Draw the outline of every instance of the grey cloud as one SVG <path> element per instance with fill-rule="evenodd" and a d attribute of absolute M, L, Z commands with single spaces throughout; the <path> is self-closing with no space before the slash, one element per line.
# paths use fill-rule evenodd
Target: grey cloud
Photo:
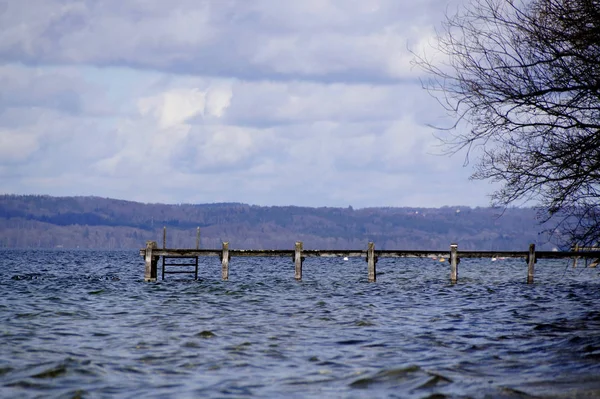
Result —
<path fill-rule="evenodd" d="M 393 0 L 369 1 L 289 2 L 276 0 L 250 1 L 119 1 L 115 0 L 72 2 L 57 0 L 32 0 L 11 2 L 0 18 L 4 33 L 0 39 L 0 60 L 7 62 L 26 62 L 33 65 L 54 64 L 81 64 L 103 66 L 124 66 L 178 73 L 219 76 L 235 76 L 241 79 L 295 79 L 321 81 L 374 82 L 379 84 L 406 79 L 405 72 L 391 73 L 386 65 L 390 57 L 389 51 L 404 53 L 414 26 L 428 26 L 432 19 L 440 19 L 442 0 L 430 0 L 417 6 L 413 3 Z M 396 42 L 390 49 L 390 40 Z"/>
<path fill-rule="evenodd" d="M 74 115 L 86 114 L 99 116 L 109 114 L 115 111 L 105 97 L 102 89 L 87 82 L 76 72 L 62 71 L 56 72 L 51 69 L 43 70 L 18 66 L 0 66 L 0 108 L 0 112 L 7 113 L 12 108 L 47 108 Z"/>
<path fill-rule="evenodd" d="M 370 206 L 387 205 L 465 203 L 462 191 L 447 183 L 465 181 L 469 171 L 460 168 L 463 160 L 428 157 L 425 147 L 430 144 L 431 132 L 422 125 L 441 116 L 407 67 L 406 45 L 421 39 L 441 15 L 447 1 L 353 0 L 307 1 L 258 0 L 165 1 L 161 0 L 29 0 L 9 2 L 1 16 L 0 68 L 0 174 L 4 190 L 65 195 L 98 195 L 152 201 L 189 202 L 240 201 L 260 204 L 339 205 Z M 149 180 L 162 182 L 160 190 L 145 183 Z M 472 195 L 485 191 L 477 186 Z"/>
<path fill-rule="evenodd" d="M 40 107 L 58 109 L 75 114 L 80 112 L 82 107 L 82 100 L 78 93 L 74 90 L 74 86 L 73 82 L 64 76 L 58 76 L 49 74 L 41 75 L 35 73 L 29 73 L 22 69 L 10 69 L 2 68 L 0 71 L 0 85 L 3 89 L 0 93 L 0 107 L 4 108 L 11 107 Z"/>

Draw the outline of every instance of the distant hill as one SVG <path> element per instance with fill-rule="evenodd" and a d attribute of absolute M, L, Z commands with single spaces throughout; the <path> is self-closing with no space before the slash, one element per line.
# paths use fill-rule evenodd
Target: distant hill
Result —
<path fill-rule="evenodd" d="M 31 195 L 0 195 L 0 247 L 17 248 L 54 248 L 137 249 L 144 246 L 146 240 L 156 240 L 161 246 L 163 225 L 167 227 L 167 247 L 195 247 L 197 226 L 201 228 L 202 248 L 219 248 L 222 241 L 229 241 L 232 249 L 268 249 L 293 248 L 295 241 L 303 241 L 305 249 L 365 249 L 369 241 L 375 242 L 377 249 L 446 249 L 455 241 L 461 249 L 480 250 L 526 250 L 529 243 L 536 243 L 537 248 L 549 250 L 553 247 L 542 234 L 534 210 L 530 208 L 518 208 L 508 209 L 457 207 L 427 208 L 316 208 L 289 206 L 256 206 L 238 203 L 195 204 L 150 204 L 96 197 L 58 197 Z"/>

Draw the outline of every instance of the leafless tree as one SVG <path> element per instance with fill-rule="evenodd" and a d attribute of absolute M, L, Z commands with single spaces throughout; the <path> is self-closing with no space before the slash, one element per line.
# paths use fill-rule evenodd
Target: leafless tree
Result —
<path fill-rule="evenodd" d="M 424 54 L 415 55 L 415 63 L 427 72 L 429 77 L 423 84 L 455 119 L 444 138 L 448 151 L 454 153 L 465 148 L 468 154 L 478 154 L 472 178 L 489 180 L 500 183 L 500 188 L 492 194 L 492 205 L 506 206 L 521 201 L 532 201 L 537 204 L 543 222 L 551 222 L 555 235 L 563 243 L 597 244 L 600 239 L 600 0 L 471 0 L 455 14 L 447 17 L 434 45 L 438 59 Z"/>

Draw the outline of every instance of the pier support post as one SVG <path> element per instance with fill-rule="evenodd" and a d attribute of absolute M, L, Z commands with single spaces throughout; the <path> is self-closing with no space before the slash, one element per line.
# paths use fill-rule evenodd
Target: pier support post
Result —
<path fill-rule="evenodd" d="M 450 254 L 451 274 L 450 276 L 451 284 L 455 284 L 457 283 L 458 273 L 458 265 L 459 261 L 457 249 L 458 249 L 458 245 L 456 244 L 451 244 L 450 247 Z"/>
<path fill-rule="evenodd" d="M 159 257 L 153 255 L 153 249 L 157 249 L 157 243 L 154 241 L 147 241 L 146 245 L 145 260 L 145 269 L 144 282 L 153 282 L 157 280 L 157 265 Z"/>
<path fill-rule="evenodd" d="M 163 247 L 161 248 L 165 249 L 166 247 L 166 226 L 164 226 L 163 229 Z"/>
<path fill-rule="evenodd" d="M 222 263 L 222 280 L 226 281 L 227 279 L 228 281 L 229 273 L 229 258 L 230 260 L 229 251 L 229 242 L 223 242 L 222 247 L 221 261 Z"/>
<path fill-rule="evenodd" d="M 296 242 L 295 245 L 294 264 L 295 262 L 295 279 L 299 281 L 302 279 L 302 267 L 304 258 L 302 257 L 303 243 L 301 242 Z"/>
<path fill-rule="evenodd" d="M 535 244 L 530 244 L 529 248 L 529 252 L 527 258 L 528 266 L 528 270 L 527 283 L 531 285 L 534 281 L 534 266 L 537 260 L 536 261 L 535 250 Z"/>
<path fill-rule="evenodd" d="M 376 268 L 377 258 L 375 255 L 375 246 L 373 242 L 369 242 L 368 245 L 367 257 L 368 269 L 368 281 L 371 282 L 376 282 Z"/>
<path fill-rule="evenodd" d="M 578 258 L 576 255 L 573 259 L 573 268 L 577 268 Z M 575 244 L 573 251 L 576 252 L 580 251 L 579 250 L 579 245 L 577 244 Z"/>

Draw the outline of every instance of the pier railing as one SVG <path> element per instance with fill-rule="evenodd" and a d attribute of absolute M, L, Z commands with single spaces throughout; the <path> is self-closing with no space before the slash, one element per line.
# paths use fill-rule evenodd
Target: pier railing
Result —
<path fill-rule="evenodd" d="M 600 262 L 600 253 L 592 248 L 583 250 L 578 248 L 574 251 L 535 251 L 535 244 L 530 244 L 528 251 L 458 251 L 458 244 L 451 244 L 448 251 L 438 250 L 376 250 L 373 242 L 368 243 L 367 249 L 359 250 L 303 250 L 303 242 L 296 242 L 294 249 L 286 250 L 229 249 L 229 242 L 223 242 L 221 249 L 199 249 L 199 238 L 195 249 L 166 249 L 166 239 L 163 239 L 163 248 L 158 248 L 156 241 L 148 241 L 146 247 L 140 250 L 140 254 L 145 260 L 145 269 L 144 280 L 148 282 L 157 281 L 158 261 L 162 256 L 162 278 L 165 274 L 174 273 L 191 273 L 198 277 L 198 257 L 219 257 L 221 264 L 221 276 L 224 281 L 229 279 L 229 262 L 232 257 L 289 257 L 294 263 L 294 276 L 296 280 L 302 280 L 302 267 L 304 259 L 308 257 L 340 257 L 344 258 L 357 257 L 365 258 L 367 265 L 367 275 L 370 282 L 376 282 L 376 265 L 379 258 L 448 258 L 450 266 L 450 282 L 455 284 L 458 280 L 458 267 L 461 258 L 524 258 L 527 265 L 527 283 L 533 283 L 535 265 L 538 259 L 593 259 L 589 267 L 594 267 Z M 192 271 L 186 270 L 169 271 L 165 269 L 171 266 L 179 267 L 192 266 L 196 268 Z M 186 263 L 167 263 L 168 259 L 185 259 L 192 260 Z"/>

